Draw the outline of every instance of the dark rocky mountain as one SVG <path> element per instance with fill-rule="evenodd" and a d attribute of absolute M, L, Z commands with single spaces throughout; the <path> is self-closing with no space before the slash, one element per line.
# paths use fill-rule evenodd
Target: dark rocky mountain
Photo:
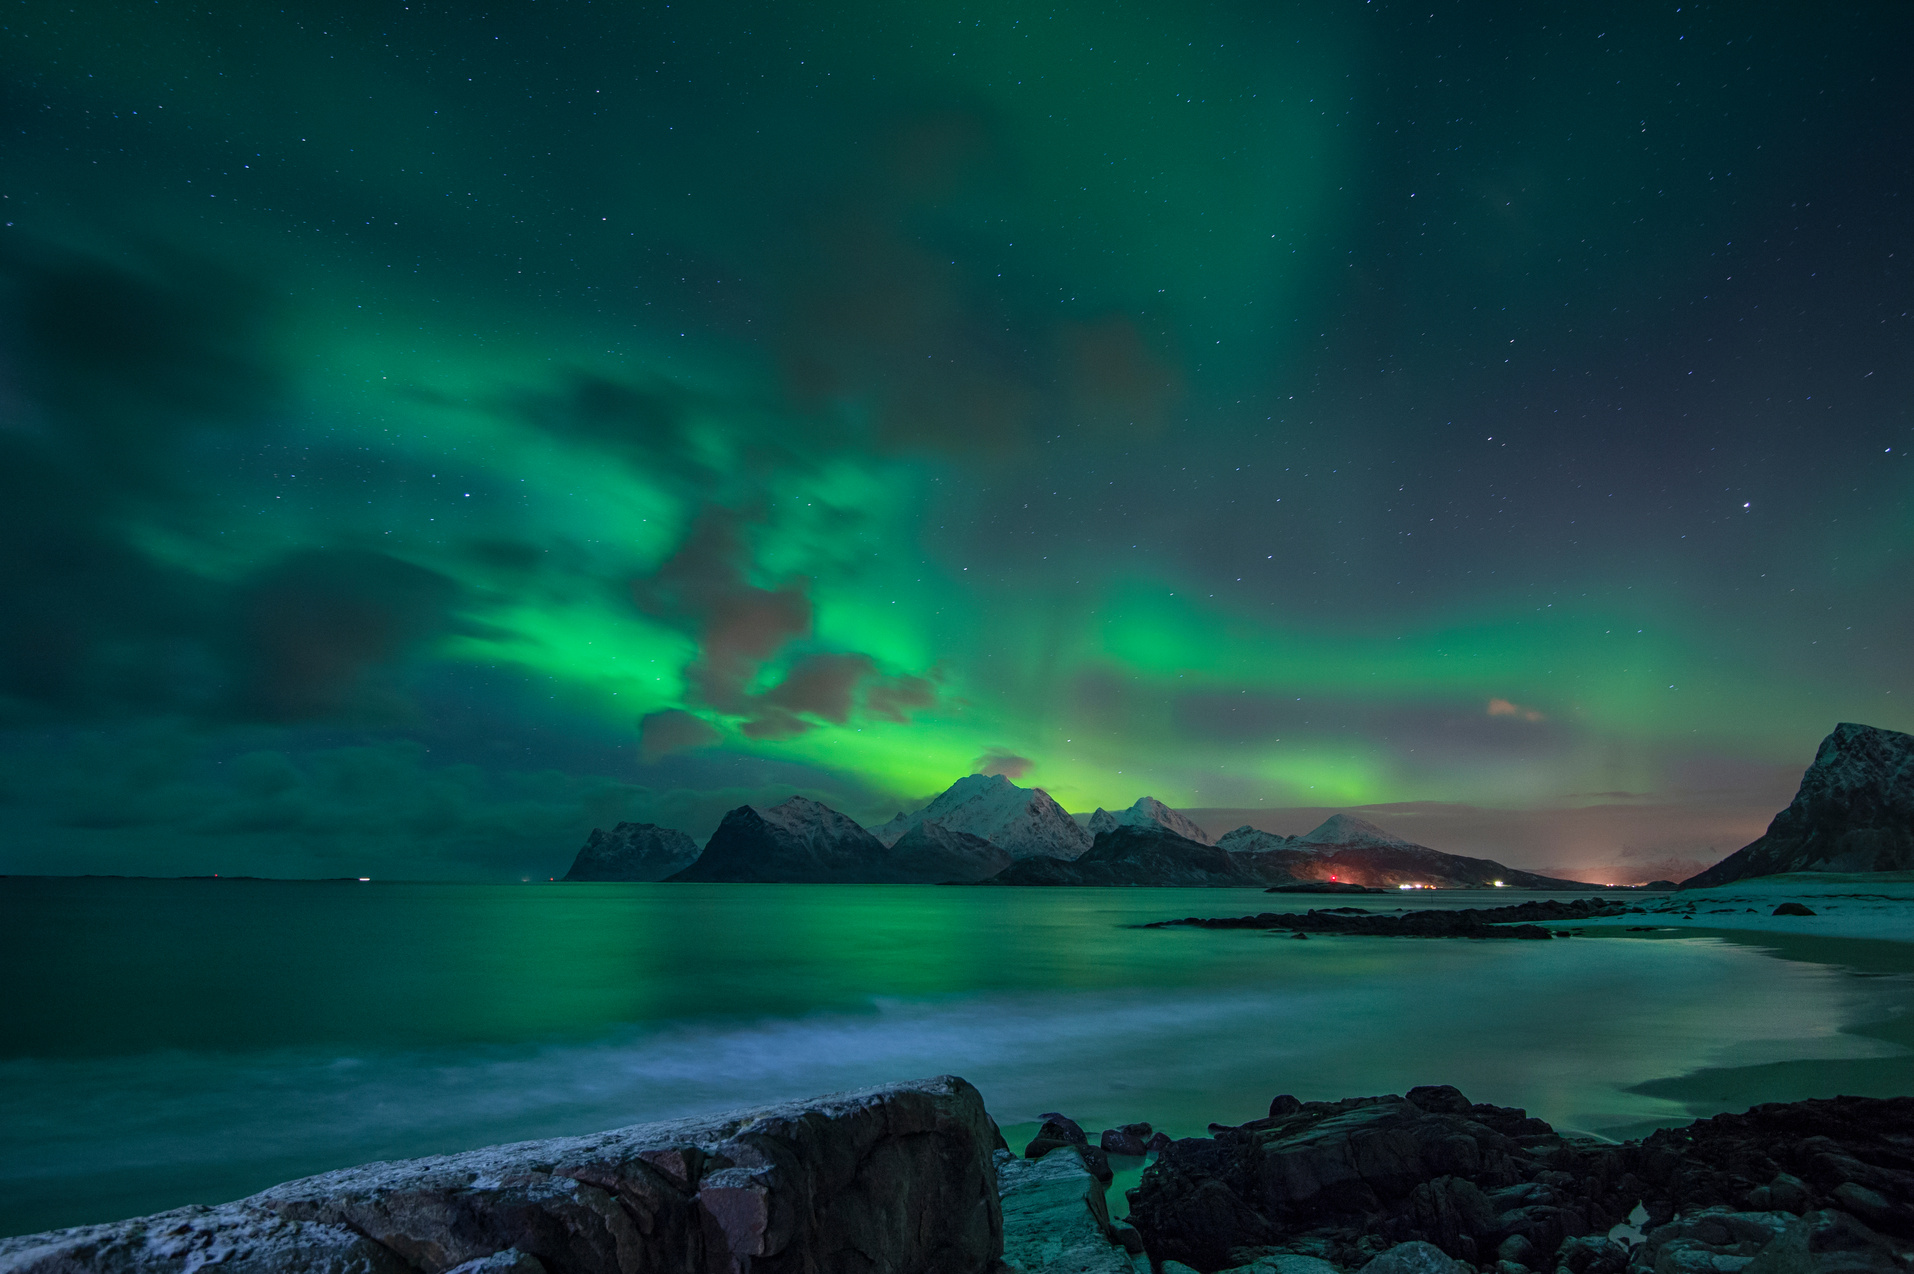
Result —
<path fill-rule="evenodd" d="M 798 795 L 780 805 L 764 809 L 744 805 L 727 813 L 696 861 L 669 878 L 677 882 L 842 883 L 902 883 L 891 868 L 888 849 L 856 822 L 816 801 Z"/>
<path fill-rule="evenodd" d="M 983 883 L 997 885 L 1109 885 L 1257 887 L 1272 883 L 1269 865 L 1261 855 L 1237 854 L 1187 839 L 1157 824 L 1140 826 L 1122 825 L 1098 834 L 1091 848 L 1076 860 L 1033 858 L 1019 860 Z M 1278 879 L 1290 879 L 1285 872 Z"/>
<path fill-rule="evenodd" d="M 1010 865 L 1014 860 L 1008 851 L 980 837 L 948 828 L 934 820 L 924 820 L 909 830 L 889 848 L 890 865 L 904 881 L 914 883 L 974 883 L 989 878 Z"/>
<path fill-rule="evenodd" d="M 1404 840 L 1364 820 L 1339 813 L 1302 836 L 1284 837 L 1245 825 L 1221 837 L 1217 846 L 1238 855 L 1258 854 L 1267 873 L 1279 867 L 1298 880 L 1314 880 L 1386 888 L 1408 884 L 1442 888 L 1504 887 L 1543 890 L 1583 890 L 1599 886 L 1521 871 L 1490 860 L 1453 855 Z"/>
<path fill-rule="evenodd" d="M 661 881 L 691 864 L 700 855 L 696 842 L 684 832 L 647 823 L 621 822 L 609 831 L 594 828 L 562 880 L 607 882 L 612 881 L 638 882 Z"/>
<path fill-rule="evenodd" d="M 1774 818 L 1763 836 L 1700 874 L 1681 882 L 1681 889 L 1703 888 L 1752 877 L 1799 871 L 1866 872 L 1914 869 L 1914 735 L 1852 723 L 1841 723 L 1823 740 L 1790 805 Z"/>

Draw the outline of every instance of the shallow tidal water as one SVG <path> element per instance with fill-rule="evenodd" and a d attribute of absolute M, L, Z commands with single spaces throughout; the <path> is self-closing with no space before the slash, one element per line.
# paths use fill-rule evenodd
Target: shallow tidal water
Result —
<path fill-rule="evenodd" d="M 1275 1092 L 1318 1100 L 1452 1082 L 1474 1099 L 1524 1107 L 1562 1128 L 1615 1136 L 1705 1113 L 1705 1105 L 1658 1095 L 1676 1078 L 1727 1068 L 1765 1068 L 1812 1089 L 1812 1060 L 1904 1057 L 1901 1044 L 1850 1029 L 1894 1015 L 1910 994 L 1906 975 L 1878 976 L 1720 936 L 1642 937 L 1611 933 L 1555 942 L 1378 939 L 1125 927 L 1146 920 L 1332 905 L 1457 906 L 1517 901 L 1514 891 L 1325 899 L 1218 890 L 659 885 L 516 885 L 0 878 L 0 953 L 8 987 L 0 1027 L 0 1233 L 16 1233 L 240 1196 L 280 1180 L 353 1163 L 597 1129 L 950 1071 L 975 1082 L 1014 1142 L 1039 1112 L 1062 1109 L 1092 1128 L 1142 1119 L 1182 1136 L 1261 1115 Z"/>

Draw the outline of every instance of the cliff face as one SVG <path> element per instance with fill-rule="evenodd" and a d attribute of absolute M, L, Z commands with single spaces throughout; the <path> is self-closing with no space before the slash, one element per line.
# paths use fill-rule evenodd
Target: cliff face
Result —
<path fill-rule="evenodd" d="M 594 828 L 563 880 L 569 881 L 626 882 L 660 881 L 691 864 L 700 854 L 696 842 L 682 831 L 646 823 L 621 822 L 609 831 Z"/>
<path fill-rule="evenodd" d="M 747 1270 L 757 1274 L 812 1274 L 824 1270 L 989 1274 L 1004 1243 L 993 1156 L 1002 1141 L 974 1087 L 947 1076 L 723 1116 L 639 1126 L 588 1136 L 521 1143 L 426 1159 L 363 1165 L 278 1186 L 233 1204 L 182 1209 L 123 1222 L 0 1239 L 0 1269 L 16 1274 L 186 1274 L 209 1265 L 232 1274 L 465 1274 L 697 1274 Z"/>
<path fill-rule="evenodd" d="M 1796 871 L 1864 872 L 1914 869 L 1914 735 L 1851 723 L 1841 723 L 1823 740 L 1790 805 L 1776 816 L 1763 836 L 1702 873 L 1682 883 L 1682 889 L 1703 888 L 1752 877 Z"/>

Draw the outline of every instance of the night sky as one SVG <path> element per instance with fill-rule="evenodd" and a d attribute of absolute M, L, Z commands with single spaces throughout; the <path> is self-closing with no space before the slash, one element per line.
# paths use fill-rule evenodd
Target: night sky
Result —
<path fill-rule="evenodd" d="M 0 872 L 536 877 L 560 874 L 589 827 L 640 818 L 707 835 L 725 808 L 803 793 L 876 821 L 974 771 L 1004 772 L 1082 812 L 1143 796 L 1291 833 L 1342 807 L 1441 848 L 1537 867 L 1711 860 L 1758 834 L 1837 720 L 1914 730 L 1913 10 L 1897 5 L 926 4 L 189 5 L 29 0 L 6 11 L 0 249 Z"/>

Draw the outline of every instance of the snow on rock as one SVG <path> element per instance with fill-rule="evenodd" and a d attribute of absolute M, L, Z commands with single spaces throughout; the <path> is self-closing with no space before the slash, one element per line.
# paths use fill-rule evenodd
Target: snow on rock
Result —
<path fill-rule="evenodd" d="M 1226 834 L 1215 842 L 1217 846 L 1233 852 L 1254 852 L 1296 848 L 1295 839 L 1259 829 L 1246 824 Z"/>
<path fill-rule="evenodd" d="M 1823 740 L 1789 807 L 1775 816 L 1763 836 L 1702 873 L 1681 883 L 1684 890 L 1712 887 L 1747 878 L 1801 871 L 1864 872 L 1899 871 L 1914 868 L 1914 735 L 1852 723 L 1841 723 Z"/>
<path fill-rule="evenodd" d="M 1161 826 L 1187 839 L 1207 846 L 1214 843 L 1210 835 L 1184 815 L 1150 796 L 1140 797 L 1129 809 L 1114 813 L 1099 807 L 1089 820 L 1088 828 L 1092 836 L 1122 826 Z"/>
<path fill-rule="evenodd" d="M 872 831 L 887 847 L 928 818 L 948 829 L 980 837 L 1006 850 L 1013 858 L 1042 857 L 1074 859 L 1089 848 L 1095 837 L 1061 808 L 1042 788 L 1021 788 L 1002 775 L 971 775 L 959 780 L 923 808 L 908 814 L 902 813 Z"/>
<path fill-rule="evenodd" d="M 1310 832 L 1295 838 L 1292 843 L 1295 847 L 1328 849 L 1354 847 L 1421 848 L 1413 843 L 1398 837 L 1365 820 L 1346 814 L 1335 814 Z"/>

